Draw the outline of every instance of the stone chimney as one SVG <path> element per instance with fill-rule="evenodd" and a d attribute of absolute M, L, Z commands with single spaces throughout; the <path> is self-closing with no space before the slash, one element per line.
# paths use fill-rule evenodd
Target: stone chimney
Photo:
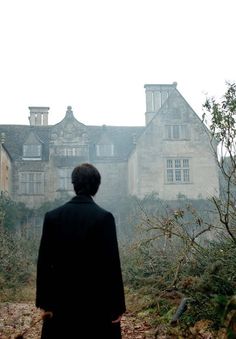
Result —
<path fill-rule="evenodd" d="M 4 144 L 5 142 L 5 134 L 3 131 L 1 134 L 1 144 Z"/>
<path fill-rule="evenodd" d="M 173 82 L 173 84 L 147 84 L 143 86 L 146 90 L 146 110 L 145 117 L 146 125 L 151 121 L 154 116 L 159 110 L 163 104 L 169 96 L 172 91 L 176 88 L 177 84 L 176 82 Z"/>
<path fill-rule="evenodd" d="M 48 115 L 49 107 L 29 107 L 30 113 L 29 119 L 31 127 L 32 126 L 47 126 L 48 124 Z"/>

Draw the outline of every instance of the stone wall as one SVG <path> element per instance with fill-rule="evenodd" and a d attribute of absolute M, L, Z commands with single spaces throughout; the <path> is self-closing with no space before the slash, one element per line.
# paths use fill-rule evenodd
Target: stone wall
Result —
<path fill-rule="evenodd" d="M 12 192 L 11 182 L 12 168 L 11 160 L 8 153 L 4 147 L 4 146 L 1 142 L 0 147 L 0 191 L 2 191 L 8 193 L 10 196 Z"/>
<path fill-rule="evenodd" d="M 129 190 L 130 194 L 143 197 L 151 193 L 156 193 L 161 199 L 168 200 L 175 199 L 183 195 L 191 199 L 206 198 L 213 195 L 219 196 L 219 188 L 218 173 L 213 151 L 208 134 L 197 115 L 193 112 L 191 108 L 177 91 L 172 96 L 167 105 L 163 107 L 147 126 L 143 133 L 137 141 L 136 149 L 132 152 L 129 161 Z M 186 158 L 189 164 L 189 173 L 190 177 L 187 182 L 168 182 L 167 173 L 167 159 L 175 161 L 175 159 L 182 161 Z M 172 139 L 166 135 L 168 127 L 174 125 L 184 126 L 185 134 L 180 139 Z"/>

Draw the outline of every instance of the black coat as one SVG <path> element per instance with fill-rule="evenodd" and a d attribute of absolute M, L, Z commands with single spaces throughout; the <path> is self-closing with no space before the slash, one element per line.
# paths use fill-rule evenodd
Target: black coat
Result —
<path fill-rule="evenodd" d="M 42 338 L 85 339 L 111 339 L 116 338 L 114 332 L 119 336 L 120 331 L 119 324 L 114 325 L 110 322 L 125 312 L 125 301 L 115 223 L 113 215 L 96 204 L 91 197 L 80 194 L 64 205 L 45 214 L 43 229 L 38 258 L 37 271 L 36 306 L 54 313 L 53 318 L 44 322 Z"/>

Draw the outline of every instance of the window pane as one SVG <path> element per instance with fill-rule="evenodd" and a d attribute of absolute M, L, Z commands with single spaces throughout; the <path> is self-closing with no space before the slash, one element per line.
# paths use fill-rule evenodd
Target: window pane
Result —
<path fill-rule="evenodd" d="M 33 182 L 29 182 L 28 185 L 28 192 L 29 194 L 33 194 L 34 192 L 34 183 Z"/>
<path fill-rule="evenodd" d="M 167 159 L 166 162 L 166 174 L 167 182 L 185 183 L 190 182 L 190 168 L 189 170 L 190 160 L 188 159 Z"/>
<path fill-rule="evenodd" d="M 37 146 L 37 155 L 40 156 L 41 156 L 41 145 L 37 145 L 36 148 Z"/>
<path fill-rule="evenodd" d="M 44 178 L 43 173 L 39 172 L 22 172 L 24 173 L 20 173 L 20 193 L 23 194 L 32 194 L 30 195 L 37 194 L 43 194 L 44 192 Z"/>
<path fill-rule="evenodd" d="M 186 139 L 186 125 L 181 125 L 181 139 Z"/>
<path fill-rule="evenodd" d="M 35 193 L 37 194 L 41 193 L 41 186 L 40 182 L 36 182 L 35 185 Z"/>
<path fill-rule="evenodd" d="M 189 182 L 190 181 L 189 176 L 189 169 L 184 169 L 183 172 L 183 181 L 185 182 Z"/>
<path fill-rule="evenodd" d="M 172 132 L 171 134 L 172 128 L 171 127 L 173 126 L 168 125 L 164 127 L 166 127 L 165 131 L 167 140 L 168 139 L 171 139 L 172 137 Z"/>
<path fill-rule="evenodd" d="M 179 139 L 180 138 L 179 131 L 179 127 L 181 126 L 177 125 L 174 125 L 173 128 L 173 138 L 175 139 Z"/>
<path fill-rule="evenodd" d="M 34 173 L 29 173 L 28 176 L 28 180 L 29 182 L 33 182 L 34 180 Z"/>
<path fill-rule="evenodd" d="M 20 183 L 20 193 L 23 194 L 27 194 L 27 184 L 25 182 L 21 182 L 23 183 Z"/>
<path fill-rule="evenodd" d="M 63 190 L 67 190 L 71 191 L 73 188 L 71 182 L 71 175 L 72 169 L 68 168 L 60 168 L 59 171 L 59 188 Z"/>
<path fill-rule="evenodd" d="M 41 145 L 23 145 L 23 157 L 40 157 L 41 155 Z"/>
<path fill-rule="evenodd" d="M 67 153 L 66 151 L 67 154 L 65 155 L 69 156 L 73 156 L 73 148 L 67 148 Z"/>
<path fill-rule="evenodd" d="M 175 170 L 175 180 L 179 182 L 180 180 L 181 182 L 181 170 Z"/>
<path fill-rule="evenodd" d="M 167 172 L 167 181 L 169 182 L 173 182 L 173 170 L 168 169 Z"/>
<path fill-rule="evenodd" d="M 96 145 L 96 150 L 97 156 L 113 156 L 114 152 L 114 145 L 112 144 L 100 144 Z"/>
<path fill-rule="evenodd" d="M 189 168 L 189 159 L 183 159 L 183 167 L 186 168 L 186 167 Z"/>
<path fill-rule="evenodd" d="M 181 168 L 181 160 L 177 159 L 179 160 L 175 160 L 175 168 Z"/>
<path fill-rule="evenodd" d="M 21 173 L 20 176 L 20 181 L 23 182 L 27 181 L 27 177 L 26 173 Z"/>
<path fill-rule="evenodd" d="M 35 173 L 35 181 L 40 182 L 41 182 L 42 173 Z"/>

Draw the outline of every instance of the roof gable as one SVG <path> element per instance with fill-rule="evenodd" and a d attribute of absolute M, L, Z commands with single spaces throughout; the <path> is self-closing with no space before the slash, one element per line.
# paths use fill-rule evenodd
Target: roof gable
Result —
<path fill-rule="evenodd" d="M 41 146 L 42 142 L 39 137 L 34 131 L 30 131 L 29 135 L 27 137 L 24 142 L 24 145 L 38 145 L 40 144 Z"/>
<path fill-rule="evenodd" d="M 201 124 L 201 120 L 199 117 L 196 113 L 177 89 L 174 89 L 168 98 L 163 104 L 161 108 L 159 110 L 154 116 L 150 123 L 156 119 L 160 118 L 164 120 L 175 121 L 182 121 L 184 122 L 189 120 L 190 119 L 197 119 Z"/>
<path fill-rule="evenodd" d="M 81 123 L 74 117 L 73 112 L 71 106 L 68 106 L 65 117 L 62 121 L 55 125 L 51 127 L 51 139 L 53 140 L 54 144 L 58 144 L 59 145 L 65 143 L 75 143 L 84 144 L 84 143 L 87 139 L 87 127 L 83 124 Z"/>

